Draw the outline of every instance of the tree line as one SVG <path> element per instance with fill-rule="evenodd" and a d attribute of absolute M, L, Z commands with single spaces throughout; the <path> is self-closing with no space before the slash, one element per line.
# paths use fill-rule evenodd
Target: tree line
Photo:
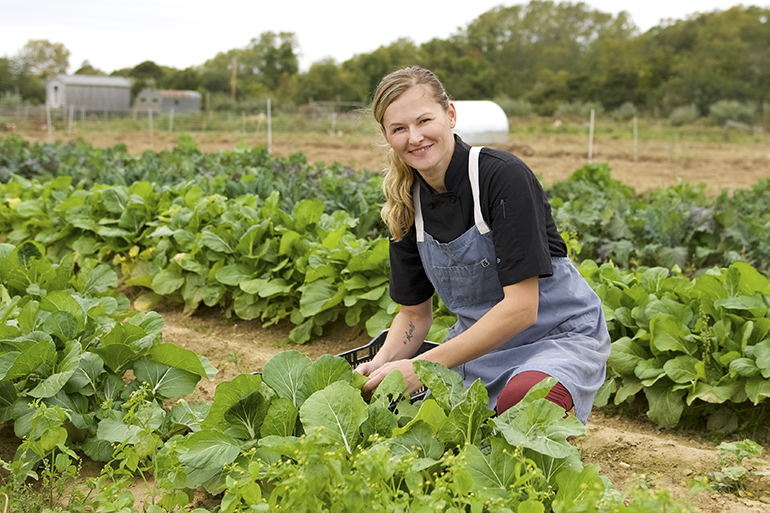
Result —
<path fill-rule="evenodd" d="M 133 95 L 145 87 L 194 90 L 207 94 L 209 109 L 260 112 L 269 96 L 285 106 L 305 105 L 311 100 L 366 103 L 381 77 L 399 67 L 417 64 L 435 70 L 455 100 L 495 99 L 512 115 L 530 113 L 549 116 L 570 105 L 591 104 L 603 109 L 664 116 L 687 109 L 695 115 L 705 115 L 715 103 L 729 101 L 743 106 L 756 116 L 763 112 L 770 88 L 770 9 L 742 5 L 723 11 L 696 13 L 684 19 L 669 20 L 642 33 L 625 11 L 614 16 L 579 3 L 533 0 L 524 5 L 500 6 L 484 13 L 445 40 L 437 38 L 421 44 L 402 38 L 371 52 L 358 54 L 341 63 L 329 58 L 312 63 L 307 71 L 299 72 L 299 43 L 296 34 L 265 32 L 244 47 L 221 52 L 198 66 L 178 70 L 148 61 L 110 74 L 133 78 Z M 69 52 L 59 43 L 31 40 L 17 55 L 0 59 L 0 92 L 29 102 L 44 102 L 44 76 L 67 69 Z M 75 74 L 107 74 L 84 62 Z"/>

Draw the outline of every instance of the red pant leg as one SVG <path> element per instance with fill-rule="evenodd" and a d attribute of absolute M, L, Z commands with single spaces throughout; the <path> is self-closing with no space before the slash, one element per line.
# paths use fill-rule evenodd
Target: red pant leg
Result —
<path fill-rule="evenodd" d="M 537 384 L 550 376 L 544 373 L 537 371 L 525 371 L 518 374 L 511 379 L 500 393 L 497 401 L 496 410 L 498 415 L 502 413 L 522 400 L 529 390 Z M 557 383 L 551 390 L 545 398 L 569 411 L 573 406 L 573 402 L 571 396 L 565 387 L 561 383 Z"/>

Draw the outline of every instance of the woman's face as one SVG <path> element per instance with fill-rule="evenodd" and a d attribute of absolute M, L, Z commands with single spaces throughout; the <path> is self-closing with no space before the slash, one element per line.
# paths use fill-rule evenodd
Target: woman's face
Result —
<path fill-rule="evenodd" d="M 435 101 L 427 86 L 419 85 L 410 88 L 395 99 L 385 111 L 381 128 L 388 143 L 400 158 L 423 175 L 426 180 L 441 177 L 443 184 L 443 175 L 448 167 L 454 150 L 454 139 L 452 131 L 456 121 L 456 112 L 454 106 L 450 103 L 448 111 Z"/>

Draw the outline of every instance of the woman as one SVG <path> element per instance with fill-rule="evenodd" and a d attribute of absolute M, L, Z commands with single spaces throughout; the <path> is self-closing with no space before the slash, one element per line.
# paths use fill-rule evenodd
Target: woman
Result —
<path fill-rule="evenodd" d="M 610 343 L 599 299 L 568 260 L 566 246 L 557 231 L 539 181 L 522 161 L 503 151 L 470 147 L 453 134 L 457 114 L 440 81 L 431 71 L 411 66 L 384 77 L 374 93 L 372 111 L 390 148 L 389 163 L 383 185 L 387 201 L 381 214 L 390 231 L 391 297 L 401 305 L 382 347 L 373 360 L 358 367 L 359 372 L 371 378 L 365 388 L 372 390 L 391 370 L 401 371 L 411 393 L 421 386 L 411 364 L 432 323 L 432 298 L 434 290 L 458 319 L 441 345 L 415 358 L 437 362 L 460 372 L 467 387 L 479 377 L 489 390 L 490 406 L 500 413 L 519 401 L 532 386 L 550 375 L 559 381 L 547 397 L 567 411 L 573 408 L 583 424 L 588 420 L 594 396 L 604 380 Z"/>

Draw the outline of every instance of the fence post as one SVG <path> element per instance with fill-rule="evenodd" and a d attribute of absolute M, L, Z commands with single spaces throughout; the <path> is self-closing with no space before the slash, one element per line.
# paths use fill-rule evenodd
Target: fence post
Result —
<path fill-rule="evenodd" d="M 633 121 L 633 154 L 634 162 L 638 162 L 638 137 L 637 122 L 637 118 L 638 117 L 634 116 Z"/>
<path fill-rule="evenodd" d="M 590 120 L 589 141 L 588 160 L 588 164 L 592 164 L 592 148 L 593 144 L 594 126 L 594 121 L 595 113 L 594 109 L 591 109 Z"/>
<path fill-rule="evenodd" d="M 271 120 L 271 100 L 269 97 L 267 100 L 267 120 L 268 142 L 268 153 L 272 153 L 272 143 Z"/>
<path fill-rule="evenodd" d="M 74 112 L 74 104 L 70 104 L 69 114 L 68 123 L 68 134 L 72 133 L 73 124 Z"/>
<path fill-rule="evenodd" d="M 46 106 L 46 117 L 48 133 L 48 142 L 52 142 L 53 137 L 52 134 L 51 113 L 50 109 L 50 105 L 47 101 Z"/>
<path fill-rule="evenodd" d="M 169 132 L 171 132 L 173 131 L 174 111 L 174 107 L 171 107 L 170 113 L 169 124 Z"/>
<path fill-rule="evenodd" d="M 153 116 L 152 107 L 148 108 L 149 129 L 149 134 L 150 138 L 153 138 Z"/>

